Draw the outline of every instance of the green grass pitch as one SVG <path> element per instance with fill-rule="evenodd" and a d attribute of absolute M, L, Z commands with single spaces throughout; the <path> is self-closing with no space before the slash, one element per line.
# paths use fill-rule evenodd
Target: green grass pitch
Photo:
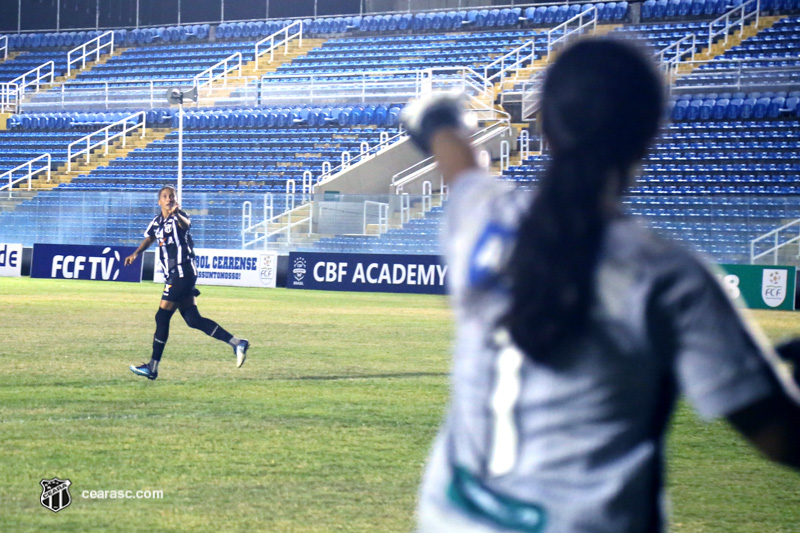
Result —
<path fill-rule="evenodd" d="M 449 351 L 452 337 L 451 317 L 444 297 L 205 287 L 199 301 L 200 312 L 253 343 L 245 365 L 237 370 L 231 348 L 187 327 L 176 314 L 157 382 L 134 376 L 126 367 L 149 359 L 160 285 L 0 278 L 0 531 L 146 531 L 411 532 L 416 490 L 429 446 L 443 414 L 448 392 Z M 800 532 L 800 477 L 759 457 L 723 423 L 701 424 L 689 409 L 682 405 L 673 421 L 668 447 L 671 532 Z M 72 505 L 56 514 L 39 504 L 41 478 L 70 478 Z M 772 311 L 751 314 L 774 340 L 798 332 L 798 314 Z M 163 499 L 86 499 L 83 491 L 163 491 Z"/>

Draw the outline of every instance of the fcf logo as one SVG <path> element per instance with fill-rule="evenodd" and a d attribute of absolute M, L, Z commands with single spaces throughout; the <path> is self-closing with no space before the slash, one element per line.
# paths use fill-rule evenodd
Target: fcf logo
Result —
<path fill-rule="evenodd" d="M 41 504 L 46 508 L 56 513 L 70 505 L 71 501 L 71 497 L 69 493 L 70 480 L 61 480 L 57 478 L 48 480 L 44 479 L 40 481 L 43 491 L 40 498 Z"/>
<path fill-rule="evenodd" d="M 762 297 L 765 303 L 770 307 L 777 307 L 781 305 L 786 298 L 787 292 L 788 271 L 783 269 L 764 269 L 762 277 Z"/>

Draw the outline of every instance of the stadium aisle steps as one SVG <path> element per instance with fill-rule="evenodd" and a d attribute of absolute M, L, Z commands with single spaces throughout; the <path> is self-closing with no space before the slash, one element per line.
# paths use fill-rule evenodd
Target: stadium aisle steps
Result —
<path fill-rule="evenodd" d="M 741 35 L 736 31 L 728 35 L 727 42 L 717 42 L 696 57 L 696 61 L 704 62 L 708 62 L 723 55 L 731 49 L 739 45 L 744 41 L 756 35 L 761 31 L 770 27 L 784 16 L 760 16 L 757 24 L 751 22 L 746 25 Z M 696 63 L 686 64 L 678 66 L 678 74 L 681 75 L 691 73 L 705 63 Z"/>
<path fill-rule="evenodd" d="M 290 64 L 296 58 L 306 56 L 310 51 L 319 47 L 327 40 L 304 38 L 302 47 L 295 45 L 293 41 L 289 43 L 288 50 L 282 47 L 280 53 L 274 53 L 274 62 L 270 63 L 266 55 L 261 57 L 258 61 L 258 69 L 256 59 L 243 63 L 240 76 L 235 79 L 227 80 L 224 85 L 218 82 L 212 84 L 210 95 L 202 96 L 209 90 L 205 88 L 201 89 L 201 98 L 200 105 L 205 106 L 211 106 L 224 105 L 234 92 L 245 87 L 254 81 L 253 78 L 259 78 L 265 74 L 274 72 L 281 66 Z"/>
<path fill-rule="evenodd" d="M 103 54 L 99 60 L 95 60 L 87 61 L 85 67 L 72 69 L 69 75 L 64 74 L 55 78 L 54 83 L 56 86 L 76 79 L 79 75 L 91 71 L 95 66 L 106 64 L 111 58 L 118 57 L 124 53 L 128 48 L 116 46 L 114 50 L 111 54 Z"/>
<path fill-rule="evenodd" d="M 24 53 L 24 51 L 9 51 L 6 58 L 0 58 L 0 65 L 6 62 L 8 62 L 12 61 L 17 58 L 20 54 Z"/>
<path fill-rule="evenodd" d="M 99 167 L 119 159 L 123 159 L 134 150 L 143 148 L 153 142 L 162 140 L 173 130 L 166 128 L 148 128 L 144 137 L 136 130 L 125 138 L 125 146 L 122 145 L 122 138 L 118 138 L 110 144 L 108 154 L 101 153 L 105 149 L 101 147 L 96 149 L 89 163 L 85 163 L 83 158 L 79 158 L 72 166 L 72 171 L 68 172 L 66 162 L 57 166 L 51 174 L 51 181 L 48 182 L 46 176 L 35 178 L 32 185 L 33 189 L 48 190 L 57 187 L 62 184 L 69 184 L 75 176 L 88 174 Z"/>

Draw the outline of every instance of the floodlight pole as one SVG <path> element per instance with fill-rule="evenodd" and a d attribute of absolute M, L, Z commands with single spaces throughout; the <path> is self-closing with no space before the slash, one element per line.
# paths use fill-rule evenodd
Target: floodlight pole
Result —
<path fill-rule="evenodd" d="M 183 148 L 183 96 L 181 95 L 179 103 L 179 117 L 178 122 L 179 130 L 178 135 L 179 135 L 178 158 L 177 185 L 177 201 L 179 205 L 182 205 L 182 184 Z"/>

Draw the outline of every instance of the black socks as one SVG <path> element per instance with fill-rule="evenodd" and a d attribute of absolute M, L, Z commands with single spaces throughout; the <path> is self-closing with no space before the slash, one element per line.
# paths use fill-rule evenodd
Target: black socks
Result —
<path fill-rule="evenodd" d="M 233 336 L 218 324 L 212 320 L 202 317 L 199 313 L 197 306 L 191 306 L 180 310 L 180 311 L 187 325 L 192 328 L 197 329 L 218 340 L 228 343 Z"/>
<path fill-rule="evenodd" d="M 174 313 L 174 309 L 170 310 L 159 308 L 155 316 L 156 326 L 156 331 L 153 338 L 153 348 L 151 366 L 151 370 L 157 370 L 157 362 L 161 360 L 164 348 L 168 339 L 169 333 L 169 327 L 171 318 Z M 154 369 L 152 364 L 153 360 L 156 364 Z"/>

